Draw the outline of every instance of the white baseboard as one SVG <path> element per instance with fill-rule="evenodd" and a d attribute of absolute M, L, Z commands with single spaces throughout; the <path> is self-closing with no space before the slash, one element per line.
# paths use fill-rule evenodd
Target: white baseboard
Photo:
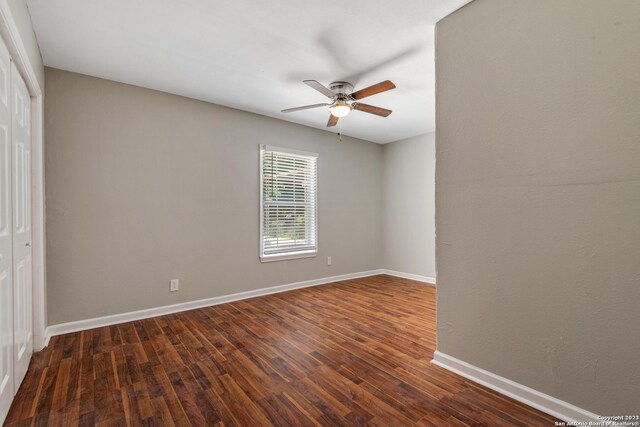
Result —
<path fill-rule="evenodd" d="M 53 325 L 46 327 L 45 346 L 49 343 L 50 337 L 69 333 L 138 320 L 184 311 L 221 304 L 261 296 L 340 281 L 383 274 L 383 270 L 379 269 L 362 272 L 346 274 L 276 286 L 215 297 L 158 307 L 88 319 Z"/>
<path fill-rule="evenodd" d="M 600 421 L 597 415 L 581 408 L 495 374 L 443 353 L 436 350 L 432 363 L 514 399 L 555 417 L 568 422 Z"/>
<path fill-rule="evenodd" d="M 423 276 L 410 273 L 406 273 L 387 269 L 382 269 L 382 274 L 392 275 L 397 277 L 409 279 L 426 283 L 432 285 L 436 285 L 436 278 L 434 277 Z"/>

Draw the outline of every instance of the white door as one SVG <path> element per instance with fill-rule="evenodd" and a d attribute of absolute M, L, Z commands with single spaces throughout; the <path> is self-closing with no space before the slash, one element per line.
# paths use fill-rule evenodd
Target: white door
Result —
<path fill-rule="evenodd" d="M 13 63 L 11 63 L 11 112 L 12 120 L 11 124 L 12 146 L 13 228 L 13 286 L 14 344 L 14 386 L 16 390 L 24 377 L 28 367 L 33 349 L 32 318 L 32 301 L 31 198 L 31 146 L 30 123 L 30 97 L 25 84 Z"/>
<path fill-rule="evenodd" d="M 12 257 L 13 248 L 12 243 L 12 227 L 11 210 L 12 201 L 11 170 L 12 166 L 11 145 L 11 113 L 10 80 L 11 66 L 9 53 L 0 38 L 0 425 L 4 419 L 10 407 L 14 394 L 14 377 L 13 356 L 14 350 L 13 327 L 13 285 L 12 270 L 13 266 Z"/>

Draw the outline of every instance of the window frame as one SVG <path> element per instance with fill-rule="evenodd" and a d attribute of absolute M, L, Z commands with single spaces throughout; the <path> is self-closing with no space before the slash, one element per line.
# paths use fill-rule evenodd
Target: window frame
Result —
<path fill-rule="evenodd" d="M 310 152 L 281 147 L 270 146 L 261 144 L 259 156 L 259 197 L 260 201 L 259 218 L 259 227 L 260 231 L 259 236 L 260 240 L 259 249 L 259 257 L 261 262 L 268 262 L 308 258 L 317 256 L 319 247 L 318 238 L 318 226 L 319 222 L 318 213 L 318 189 L 319 185 L 318 178 L 318 168 L 319 154 Z M 315 187 L 313 204 L 314 216 L 314 232 L 315 250 L 307 250 L 309 249 L 273 254 L 264 254 L 264 156 L 265 152 L 273 152 L 305 157 L 311 157 L 315 158 Z"/>

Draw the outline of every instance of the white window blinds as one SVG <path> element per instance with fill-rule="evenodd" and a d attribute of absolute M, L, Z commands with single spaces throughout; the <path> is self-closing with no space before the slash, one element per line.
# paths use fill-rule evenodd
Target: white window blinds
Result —
<path fill-rule="evenodd" d="M 260 166 L 261 180 L 261 255 L 262 260 L 279 259 L 284 257 L 307 256 L 315 254 L 317 250 L 317 154 L 307 153 L 267 146 L 261 146 Z"/>

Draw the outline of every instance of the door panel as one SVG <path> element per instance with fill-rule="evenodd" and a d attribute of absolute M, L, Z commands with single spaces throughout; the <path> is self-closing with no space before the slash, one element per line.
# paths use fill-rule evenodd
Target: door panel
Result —
<path fill-rule="evenodd" d="M 11 404 L 14 394 L 14 374 L 13 355 L 14 351 L 13 328 L 13 269 L 12 254 L 13 250 L 12 237 L 12 195 L 11 172 L 12 162 L 11 139 L 10 76 L 10 57 L 1 39 L 0 40 L 0 425 L 5 418 Z"/>
<path fill-rule="evenodd" d="M 4 268 L 0 273 L 0 424 L 4 420 L 11 404 L 14 395 L 13 368 L 13 330 L 12 307 L 13 302 L 11 272 L 10 268 Z M 6 259 L 1 262 L 6 265 Z"/>
<path fill-rule="evenodd" d="M 25 331 L 25 320 L 22 314 L 23 310 L 19 309 L 24 305 L 25 301 L 26 273 L 26 264 L 25 260 L 21 260 L 14 266 L 14 321 L 14 340 L 18 343 L 22 343 L 25 339 L 23 335 Z M 19 356 L 22 356 L 26 350 L 25 345 L 20 345 L 17 349 Z"/>
<path fill-rule="evenodd" d="M 30 112 L 30 100 L 27 88 L 12 62 L 11 67 L 11 103 L 12 107 L 11 134 L 13 157 L 12 173 L 13 191 L 13 272 L 14 281 L 13 300 L 14 346 L 14 388 L 17 389 L 27 371 L 33 348 L 32 326 L 31 277 L 31 231 L 29 214 L 31 210 L 30 192 L 28 187 L 29 181 L 31 150 L 30 132 L 28 128 Z"/>

